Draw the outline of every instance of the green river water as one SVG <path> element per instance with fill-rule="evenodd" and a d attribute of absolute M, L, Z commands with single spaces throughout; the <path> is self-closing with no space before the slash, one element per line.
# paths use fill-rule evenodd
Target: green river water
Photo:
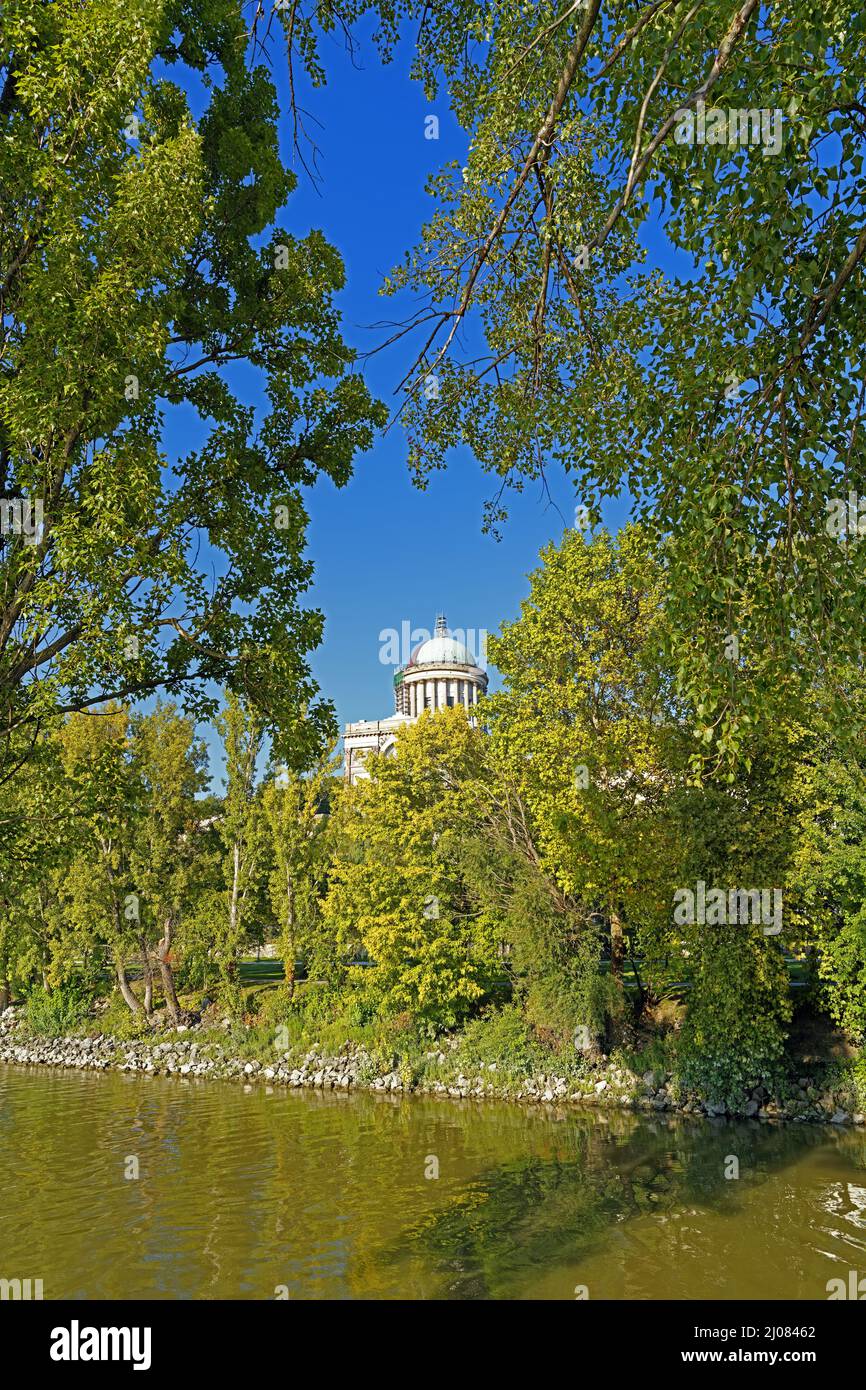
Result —
<path fill-rule="evenodd" d="M 866 1274 L 866 1134 L 848 1129 L 674 1120 L 588 1110 L 547 1110 L 513 1105 L 287 1091 L 129 1076 L 0 1067 L 0 1278 L 43 1279 L 44 1298 L 179 1298 L 296 1299 L 573 1299 L 582 1287 L 591 1299 L 826 1299 L 827 1280 Z"/>

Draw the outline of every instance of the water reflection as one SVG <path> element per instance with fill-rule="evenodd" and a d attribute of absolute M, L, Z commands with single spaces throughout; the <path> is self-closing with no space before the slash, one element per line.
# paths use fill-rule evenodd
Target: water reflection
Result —
<path fill-rule="evenodd" d="M 866 1268 L 866 1135 L 827 1127 L 768 1127 L 490 1105 L 244 1089 L 230 1085 L 0 1068 L 0 1166 L 5 1218 L 0 1230 L 0 1277 L 42 1277 L 47 1297 L 272 1298 L 280 1285 L 294 1298 L 573 1298 L 579 1285 L 596 1298 L 825 1298 L 827 1279 Z M 139 1180 L 126 1181 L 123 1170 L 130 1155 L 139 1160 Z M 438 1160 L 439 1179 L 427 1178 L 431 1157 Z"/>
<path fill-rule="evenodd" d="M 563 1122 L 563 1142 L 545 1156 L 493 1167 L 473 1179 L 447 1209 L 428 1213 L 391 1257 L 397 1265 L 422 1250 L 447 1281 L 446 1296 L 464 1298 L 567 1297 L 584 1285 L 592 1298 L 825 1298 L 826 1280 L 838 1272 L 833 1265 L 866 1269 L 862 1176 L 866 1160 L 864 1137 L 815 1128 L 643 1121 L 627 1116 L 608 1126 L 583 1117 Z"/>

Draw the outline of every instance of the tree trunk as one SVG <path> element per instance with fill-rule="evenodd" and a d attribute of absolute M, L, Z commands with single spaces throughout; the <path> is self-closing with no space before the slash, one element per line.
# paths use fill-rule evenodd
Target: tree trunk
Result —
<path fill-rule="evenodd" d="M 290 1000 L 293 999 L 295 988 L 295 969 L 294 894 L 291 876 L 287 873 L 287 900 L 288 904 L 283 953 L 284 974 L 288 990 Z"/>
<path fill-rule="evenodd" d="M 290 947 L 283 952 L 284 958 L 283 960 L 285 981 L 288 991 L 289 1000 L 293 999 L 296 984 L 294 950 Z"/>
<path fill-rule="evenodd" d="M 611 976 L 622 986 L 623 980 L 625 957 L 625 940 L 621 918 L 617 909 L 612 908 L 610 912 Z"/>
<path fill-rule="evenodd" d="M 141 938 L 141 951 L 144 986 L 144 993 L 143 1006 L 146 1017 L 150 1020 L 153 1010 L 153 970 L 146 940 Z"/>
<path fill-rule="evenodd" d="M 171 946 L 172 918 L 165 919 L 163 937 L 160 941 L 157 950 L 157 959 L 167 1008 L 175 1026 L 180 1023 L 180 1007 L 169 957 Z"/>
<path fill-rule="evenodd" d="M 117 982 L 122 996 L 134 1016 L 143 1016 L 143 1010 L 140 1002 L 132 990 L 126 974 L 125 967 L 119 954 L 114 955 Z"/>
<path fill-rule="evenodd" d="M 236 841 L 233 847 L 233 875 L 230 906 L 230 921 L 229 925 L 231 950 L 234 954 L 236 948 L 238 931 L 239 909 L 240 873 L 240 844 Z"/>
<path fill-rule="evenodd" d="M 617 986 L 621 1004 L 621 1010 L 609 1019 L 608 1040 L 613 1045 L 633 1045 L 634 1037 L 633 1027 L 634 1009 L 634 1001 L 629 999 L 624 986 L 624 980 L 626 953 L 626 940 L 622 921 L 618 907 L 612 907 L 610 912 L 611 976 Z"/>
<path fill-rule="evenodd" d="M 3 978 L 0 982 L 0 1014 L 11 1004 L 11 984 L 7 978 Z"/>

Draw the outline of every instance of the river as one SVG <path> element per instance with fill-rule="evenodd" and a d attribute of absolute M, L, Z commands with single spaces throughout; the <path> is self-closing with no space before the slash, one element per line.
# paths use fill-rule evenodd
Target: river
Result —
<path fill-rule="evenodd" d="M 497 1104 L 278 1090 L 132 1076 L 0 1067 L 0 1278 L 42 1279 L 44 1298 L 421 1299 L 657 1299 L 745 1298 L 826 1299 L 827 1280 L 866 1274 L 866 1133 L 836 1128 L 697 1121 L 588 1110 L 552 1110 Z"/>

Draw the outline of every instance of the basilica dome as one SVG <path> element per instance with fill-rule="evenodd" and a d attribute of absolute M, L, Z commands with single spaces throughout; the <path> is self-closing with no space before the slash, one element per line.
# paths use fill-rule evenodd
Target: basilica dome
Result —
<path fill-rule="evenodd" d="M 414 667 L 426 665 L 457 665 L 476 666 L 476 660 L 468 646 L 449 635 L 435 635 L 420 645 L 412 655 L 409 666 Z"/>

